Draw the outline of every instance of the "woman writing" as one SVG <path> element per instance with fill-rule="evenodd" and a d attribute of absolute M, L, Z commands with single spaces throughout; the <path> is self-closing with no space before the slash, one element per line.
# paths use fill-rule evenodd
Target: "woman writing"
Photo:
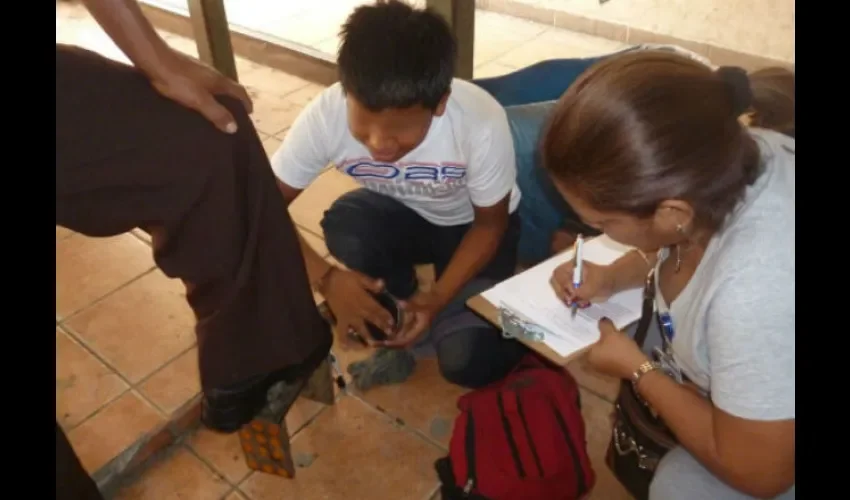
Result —
<path fill-rule="evenodd" d="M 585 72 L 559 101 L 542 143 L 542 159 L 558 190 L 583 221 L 618 241 L 639 248 L 608 266 L 586 265 L 582 283 L 576 290 L 571 283 L 572 264 L 557 269 L 551 283 L 565 302 L 584 304 L 643 284 L 651 267 L 655 266 L 655 298 L 658 314 L 671 320 L 663 331 L 668 343 L 666 369 L 605 320 L 600 323 L 601 338 L 588 353 L 589 364 L 600 371 L 634 383 L 635 390 L 669 428 L 679 445 L 665 454 L 656 469 L 649 496 L 652 500 L 702 499 L 795 498 L 795 140 L 776 132 L 743 126 L 737 118 L 751 106 L 752 94 L 745 72 L 731 68 L 713 69 L 675 54 L 634 52 L 605 59 Z"/>

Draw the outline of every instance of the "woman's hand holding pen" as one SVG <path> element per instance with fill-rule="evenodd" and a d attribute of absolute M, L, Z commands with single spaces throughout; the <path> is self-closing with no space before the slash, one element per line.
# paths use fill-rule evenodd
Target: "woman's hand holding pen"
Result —
<path fill-rule="evenodd" d="M 589 306 L 592 301 L 603 301 L 612 295 L 614 291 L 614 280 L 609 266 L 601 266 L 585 260 L 582 265 L 583 266 L 580 286 L 576 287 L 573 282 L 573 271 L 576 263 L 571 260 L 556 268 L 550 280 L 550 284 L 558 297 L 569 307 L 574 303 L 582 308 Z"/>

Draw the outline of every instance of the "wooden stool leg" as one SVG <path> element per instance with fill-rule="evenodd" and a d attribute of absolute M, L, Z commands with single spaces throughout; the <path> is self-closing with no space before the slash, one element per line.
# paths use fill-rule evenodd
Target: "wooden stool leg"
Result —
<path fill-rule="evenodd" d="M 301 395 L 306 398 L 313 400 L 326 405 L 333 405 L 335 401 L 334 380 L 331 365 L 326 358 L 314 372 L 308 380 L 305 388 Z"/>

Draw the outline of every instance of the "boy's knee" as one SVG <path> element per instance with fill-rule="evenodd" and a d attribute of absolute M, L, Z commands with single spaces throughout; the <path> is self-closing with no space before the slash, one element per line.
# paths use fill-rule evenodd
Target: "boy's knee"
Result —
<path fill-rule="evenodd" d="M 355 191 L 346 194 L 335 201 L 325 213 L 320 224 L 324 234 L 326 245 L 331 254 L 347 266 L 354 268 L 369 267 L 370 262 L 381 249 L 379 238 L 370 225 L 369 218 L 365 216 L 364 204 Z"/>
<path fill-rule="evenodd" d="M 475 372 L 471 354 L 465 350 L 451 349 L 438 349 L 438 362 L 439 370 L 443 378 L 450 383 L 460 386 L 470 388 L 475 387 Z"/>
<path fill-rule="evenodd" d="M 439 369 L 444 379 L 453 384 L 472 389 L 482 387 L 504 378 L 518 362 L 521 356 L 513 344 L 500 338 L 500 332 L 494 327 L 486 326 L 467 327 L 437 342 L 437 353 Z"/>

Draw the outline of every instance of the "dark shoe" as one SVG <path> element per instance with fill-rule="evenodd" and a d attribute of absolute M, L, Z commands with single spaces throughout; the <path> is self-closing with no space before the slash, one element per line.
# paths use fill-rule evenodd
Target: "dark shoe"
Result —
<path fill-rule="evenodd" d="M 204 425 L 212 430 L 223 433 L 232 433 L 237 431 L 256 417 L 267 404 L 267 395 L 270 388 L 281 381 L 291 384 L 303 379 L 309 378 L 327 356 L 330 350 L 330 344 L 319 348 L 301 364 L 287 367 L 271 373 L 254 377 L 234 385 L 205 391 L 202 403 L 201 421 Z"/>

